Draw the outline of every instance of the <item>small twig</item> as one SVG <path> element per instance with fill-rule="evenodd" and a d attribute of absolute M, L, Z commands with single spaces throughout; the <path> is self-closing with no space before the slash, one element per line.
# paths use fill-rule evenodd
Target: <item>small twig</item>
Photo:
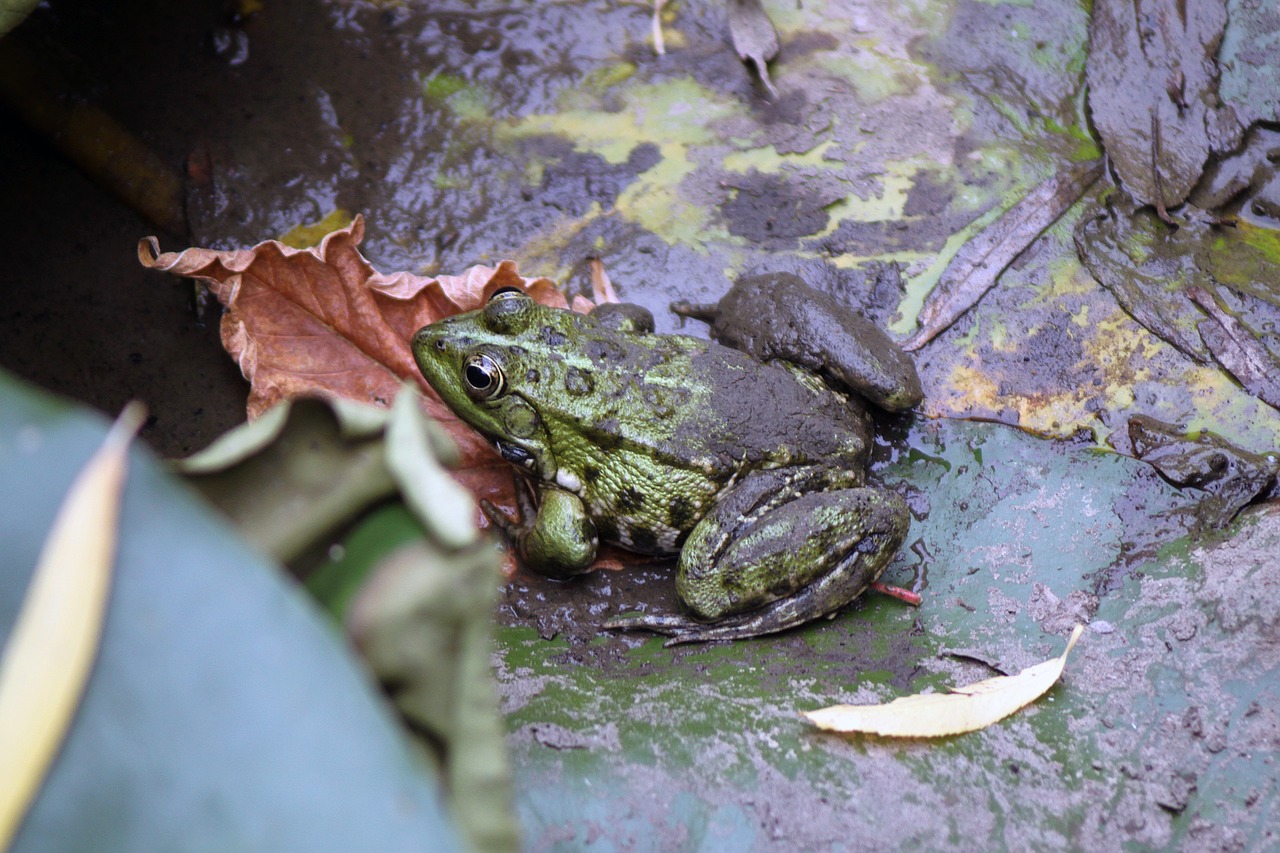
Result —
<path fill-rule="evenodd" d="M 874 582 L 870 588 L 882 594 L 895 598 L 913 606 L 920 606 L 923 600 L 921 595 L 910 590 L 903 588 L 886 584 L 882 582 Z"/>

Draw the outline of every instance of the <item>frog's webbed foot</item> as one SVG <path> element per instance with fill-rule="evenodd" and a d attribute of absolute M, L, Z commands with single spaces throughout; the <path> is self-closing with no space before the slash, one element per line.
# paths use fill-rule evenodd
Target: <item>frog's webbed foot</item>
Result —
<path fill-rule="evenodd" d="M 540 505 L 535 503 L 527 486 L 517 477 L 515 494 L 521 520 L 512 519 L 505 511 L 486 500 L 480 502 L 481 508 L 525 566 L 548 577 L 567 579 L 585 571 L 594 560 L 598 544 L 596 529 L 576 495 L 559 489 L 544 489 Z"/>
<path fill-rule="evenodd" d="M 602 627 L 607 630 L 642 630 L 665 635 L 672 638 L 663 645 L 667 646 L 704 639 L 701 637 L 682 639 L 685 635 L 701 632 L 701 630 L 713 627 L 684 616 L 664 616 L 644 614 L 630 614 L 615 617 L 607 621 Z"/>

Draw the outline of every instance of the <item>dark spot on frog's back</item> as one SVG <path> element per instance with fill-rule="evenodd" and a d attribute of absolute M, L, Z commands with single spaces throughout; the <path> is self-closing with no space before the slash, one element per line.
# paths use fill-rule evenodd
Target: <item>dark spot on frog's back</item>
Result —
<path fill-rule="evenodd" d="M 550 326 L 543 326 L 540 331 L 542 341 L 548 346 L 554 348 L 558 348 L 562 346 L 567 342 L 567 337 Z"/>
<path fill-rule="evenodd" d="M 641 381 L 640 392 L 644 401 L 655 418 L 662 420 L 670 418 L 686 409 L 690 403 L 692 396 L 688 389 L 676 387 L 666 387 L 648 384 Z"/>
<path fill-rule="evenodd" d="M 616 346 L 604 341 L 589 341 L 584 345 L 583 352 L 595 365 L 602 367 L 609 364 L 616 364 L 622 362 L 625 357 L 624 352 Z"/>
<path fill-rule="evenodd" d="M 540 380 L 540 372 L 535 368 L 530 368 L 526 374 L 526 381 L 530 384 L 538 384 Z"/>
<path fill-rule="evenodd" d="M 609 518 L 597 518 L 595 522 L 597 533 L 601 540 L 615 543 L 619 541 L 619 531 L 615 521 Z"/>
<path fill-rule="evenodd" d="M 642 553 L 652 553 L 656 551 L 657 543 L 657 538 L 653 531 L 645 527 L 641 527 L 637 526 L 630 529 L 631 547 L 635 550 Z"/>
<path fill-rule="evenodd" d="M 601 473 L 598 467 L 592 465 L 588 465 L 583 468 L 583 473 L 585 481 L 589 484 L 596 482 L 599 478 Z"/>
<path fill-rule="evenodd" d="M 686 530 L 694 523 L 694 508 L 692 504 L 686 497 L 676 496 L 668 504 L 668 520 L 671 527 L 677 530 Z"/>
<path fill-rule="evenodd" d="M 574 396 L 581 396 L 589 394 L 594 390 L 594 383 L 591 373 L 571 366 L 565 373 L 565 388 L 568 393 Z"/>
<path fill-rule="evenodd" d="M 644 502 L 644 497 L 642 493 L 633 486 L 629 486 L 622 490 L 618 497 L 617 504 L 619 510 L 624 513 L 632 513 L 641 508 Z"/>

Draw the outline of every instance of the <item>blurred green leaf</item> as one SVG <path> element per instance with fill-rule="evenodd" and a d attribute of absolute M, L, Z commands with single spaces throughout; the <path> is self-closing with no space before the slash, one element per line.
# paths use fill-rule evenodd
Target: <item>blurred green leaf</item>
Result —
<path fill-rule="evenodd" d="M 311 399 L 287 402 L 274 407 L 258 419 L 229 432 L 204 452 L 176 465 L 203 494 L 236 523 L 244 537 L 266 553 L 284 562 L 295 560 L 363 512 L 371 503 L 395 494 L 395 484 L 386 465 L 378 427 L 365 418 L 358 429 L 348 429 L 343 410 L 325 401 Z"/>
<path fill-rule="evenodd" d="M 484 851 L 515 850 L 519 835 L 513 815 L 503 719 L 498 711 L 489 663 L 491 610 L 499 579 L 498 553 L 477 535 L 475 502 L 441 465 L 440 458 L 456 458 L 449 440 L 422 412 L 420 396 L 407 385 L 390 411 L 343 401 L 297 400 L 276 405 L 254 421 L 236 429 L 178 467 L 237 522 L 249 538 L 282 559 L 300 563 L 321 553 L 327 558 L 308 575 L 308 586 L 348 629 L 430 759 L 447 780 L 454 817 L 472 847 Z M 402 500 L 369 510 L 398 492 Z"/>
<path fill-rule="evenodd" d="M 451 807 L 459 826 L 478 851 L 517 850 L 519 840 L 511 799 L 511 772 L 505 747 L 505 723 L 499 711 L 490 665 L 492 646 L 491 614 L 500 576 L 497 551 L 485 540 L 467 549 L 447 551 L 429 537 L 400 546 L 380 560 L 350 608 L 348 620 L 352 636 L 375 673 L 386 684 L 395 704 L 443 767 L 451 794 Z"/>
<path fill-rule="evenodd" d="M 401 502 L 393 502 L 375 508 L 354 525 L 338 543 L 328 551 L 327 557 L 306 576 L 305 584 L 309 592 L 338 622 L 345 622 L 349 605 L 370 574 L 380 561 L 397 548 L 423 537 L 425 529 Z"/>
<path fill-rule="evenodd" d="M 437 460 L 429 436 L 433 426 L 423 414 L 418 402 L 419 397 L 411 385 L 406 384 L 394 404 L 386 436 L 386 460 L 404 499 L 440 543 L 448 548 L 460 548 L 476 543 L 476 503 L 470 493 L 455 481 Z"/>

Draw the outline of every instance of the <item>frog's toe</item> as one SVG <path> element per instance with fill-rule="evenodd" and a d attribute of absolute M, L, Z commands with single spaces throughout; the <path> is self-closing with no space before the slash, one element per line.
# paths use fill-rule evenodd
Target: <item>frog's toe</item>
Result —
<path fill-rule="evenodd" d="M 645 630 L 673 637 L 706 626 L 688 617 L 672 615 L 664 616 L 645 614 L 618 615 L 604 623 L 603 627 L 608 630 Z"/>
<path fill-rule="evenodd" d="M 744 631 L 742 626 L 747 620 L 732 620 L 726 623 L 707 623 L 683 616 L 661 616 L 642 614 L 631 614 L 613 618 L 604 624 L 604 628 L 610 630 L 644 630 L 670 637 L 663 645 L 668 647 L 688 643 L 735 639 L 758 635 L 761 631 L 754 627 Z"/>

